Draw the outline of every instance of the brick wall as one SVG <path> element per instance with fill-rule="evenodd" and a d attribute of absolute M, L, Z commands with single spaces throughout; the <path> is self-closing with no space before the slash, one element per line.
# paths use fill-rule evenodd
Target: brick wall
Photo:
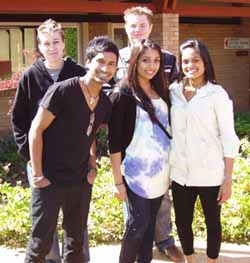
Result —
<path fill-rule="evenodd" d="M 167 50 L 171 52 L 177 56 L 178 55 L 179 37 L 179 18 L 178 14 L 156 14 L 155 16 L 154 14 L 153 26 L 152 35 L 151 33 L 151 38 L 159 44 L 160 44 L 162 48 Z"/>
<path fill-rule="evenodd" d="M 224 49 L 224 37 L 250 37 L 250 19 L 245 19 L 243 25 L 220 25 L 184 24 L 180 24 L 180 43 L 189 38 L 197 38 L 205 42 L 209 49 L 215 68 L 217 80 L 228 92 L 234 103 L 235 111 L 247 111 L 250 109 L 249 104 L 249 76 L 250 72 L 249 63 L 249 56 L 236 56 L 236 50 L 232 49 Z"/>
<path fill-rule="evenodd" d="M 7 134 L 11 132 L 10 115 L 8 114 L 10 106 L 9 105 L 9 101 L 13 98 L 15 94 L 15 90 L 9 90 L 5 91 L 0 91 L 0 136 L 6 135 Z"/>
<path fill-rule="evenodd" d="M 238 50 L 224 49 L 224 37 L 250 37 L 250 19 L 244 19 L 242 25 L 198 24 L 179 24 L 179 18 L 178 14 L 155 14 L 153 22 L 154 26 L 152 31 L 151 38 L 161 45 L 161 47 L 170 51 L 178 56 L 178 52 L 179 44 L 185 40 L 191 38 L 196 38 L 205 42 L 209 49 L 214 64 L 217 80 L 228 92 L 234 103 L 235 111 L 249 111 L 250 109 L 249 89 L 250 75 L 250 61 L 249 56 L 237 56 L 236 51 Z"/>

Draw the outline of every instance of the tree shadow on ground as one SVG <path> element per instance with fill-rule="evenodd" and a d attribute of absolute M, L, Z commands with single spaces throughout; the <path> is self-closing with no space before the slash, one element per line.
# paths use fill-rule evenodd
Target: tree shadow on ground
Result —
<path fill-rule="evenodd" d="M 233 252 L 229 252 L 221 251 L 218 263 L 250 263 L 250 255 L 245 253 L 235 251 Z M 174 262 L 169 259 L 162 253 L 157 249 L 154 249 L 154 261 L 152 262 Z M 206 263 L 206 252 L 203 250 L 196 250 L 195 257 L 195 263 Z M 179 261 L 179 263 L 183 263 L 186 261 Z"/>

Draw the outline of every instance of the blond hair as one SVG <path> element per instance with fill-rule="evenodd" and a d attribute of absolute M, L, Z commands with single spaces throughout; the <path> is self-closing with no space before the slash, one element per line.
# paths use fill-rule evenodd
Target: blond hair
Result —
<path fill-rule="evenodd" d="M 55 32 L 59 32 L 63 41 L 64 41 L 64 32 L 61 26 L 62 25 L 58 23 L 54 20 L 50 19 L 48 19 L 39 26 L 37 30 L 37 41 L 39 45 L 40 41 L 39 34 L 41 34 L 45 33 L 52 34 Z"/>
<path fill-rule="evenodd" d="M 128 15 L 132 14 L 137 15 L 145 15 L 147 17 L 149 24 L 152 24 L 153 14 L 153 13 L 148 7 L 142 6 L 135 6 L 137 7 L 127 8 L 124 12 L 124 20 L 126 24 Z"/>

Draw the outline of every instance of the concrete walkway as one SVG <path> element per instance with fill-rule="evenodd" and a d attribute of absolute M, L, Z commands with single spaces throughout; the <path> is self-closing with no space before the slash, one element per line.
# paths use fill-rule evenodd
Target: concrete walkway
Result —
<path fill-rule="evenodd" d="M 231 244 L 222 244 L 222 247 L 220 257 L 218 263 L 250 263 L 250 246 Z M 119 254 L 120 246 L 118 245 L 107 245 L 101 246 L 91 248 L 91 263 L 117 263 Z M 4 247 L 0 247 L 0 263 L 23 263 L 24 259 L 24 249 L 18 249 L 14 250 Z M 195 263 L 206 263 L 205 246 L 205 242 L 199 242 L 195 244 L 196 252 L 196 259 Z M 157 250 L 155 248 L 154 253 L 154 259 L 151 263 L 156 263 L 171 262 Z"/>

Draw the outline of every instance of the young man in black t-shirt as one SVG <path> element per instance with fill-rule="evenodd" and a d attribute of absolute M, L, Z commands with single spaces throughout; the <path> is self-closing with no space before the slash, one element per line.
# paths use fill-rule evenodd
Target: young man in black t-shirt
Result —
<path fill-rule="evenodd" d="M 31 205 L 32 231 L 27 250 L 25 263 L 43 262 L 46 254 L 49 250 L 52 243 L 54 231 L 56 227 L 59 210 L 62 207 L 63 215 L 64 241 L 64 263 L 83 263 L 82 247 L 83 239 L 83 233 L 86 227 L 93 181 L 96 175 L 94 143 L 95 133 L 100 124 L 108 121 L 112 106 L 109 100 L 102 91 L 102 85 L 110 80 L 115 74 L 119 52 L 115 44 L 106 37 L 98 37 L 91 40 L 86 50 L 86 65 L 88 69 L 87 74 L 83 77 L 77 77 L 55 84 L 47 91 L 40 104 L 37 114 L 32 123 L 29 135 L 30 152 L 32 171 L 32 186 Z"/>

